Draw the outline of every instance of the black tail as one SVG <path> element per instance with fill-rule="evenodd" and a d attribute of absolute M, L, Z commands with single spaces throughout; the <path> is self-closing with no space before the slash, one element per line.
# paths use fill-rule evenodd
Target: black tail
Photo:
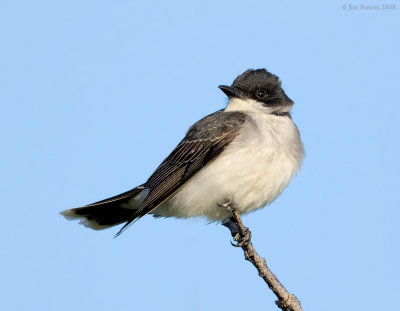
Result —
<path fill-rule="evenodd" d="M 113 197 L 82 207 L 65 210 L 60 213 L 69 220 L 80 219 L 80 223 L 89 228 L 97 230 L 101 230 L 126 222 L 132 218 L 136 210 L 144 199 L 146 194 L 141 195 L 145 187 L 142 185 L 131 190 Z"/>

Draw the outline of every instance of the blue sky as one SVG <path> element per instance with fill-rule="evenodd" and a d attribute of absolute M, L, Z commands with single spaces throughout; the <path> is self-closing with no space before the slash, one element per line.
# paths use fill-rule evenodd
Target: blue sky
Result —
<path fill-rule="evenodd" d="M 189 126 L 203 116 L 224 107 L 227 98 L 216 86 L 229 83 L 247 68 L 266 68 L 281 77 L 286 92 L 294 101 L 293 118 L 300 129 L 307 155 L 300 173 L 281 196 L 271 206 L 243 218 L 253 233 L 253 244 L 285 286 L 299 297 L 305 310 L 397 310 L 400 253 L 399 244 L 399 187 L 400 165 L 399 131 L 400 7 L 384 10 L 380 1 L 365 3 L 378 6 L 381 10 L 349 10 L 349 6 L 360 6 L 357 2 L 329 1 L 274 2 L 270 1 L 203 1 L 195 3 L 184 1 L 4 1 L 0 2 L 0 136 L 2 148 L 0 190 L 2 215 L 0 261 L 1 305 L 5 310 L 185 310 L 276 309 L 273 295 L 258 276 L 256 270 L 244 260 L 242 251 L 231 247 L 229 231 L 221 226 L 200 220 L 186 220 L 143 218 L 117 239 L 112 238 L 118 228 L 97 232 L 64 220 L 58 211 L 87 204 L 127 190 L 143 182 L 179 141 Z"/>

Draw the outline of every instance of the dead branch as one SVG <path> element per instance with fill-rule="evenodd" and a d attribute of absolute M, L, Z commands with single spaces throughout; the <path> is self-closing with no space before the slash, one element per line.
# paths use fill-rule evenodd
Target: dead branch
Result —
<path fill-rule="evenodd" d="M 301 303 L 295 295 L 288 292 L 286 289 L 268 267 L 265 259 L 259 256 L 255 250 L 251 242 L 251 233 L 249 229 L 243 225 L 241 218 L 234 204 L 227 200 L 225 203 L 219 205 L 226 208 L 227 211 L 232 213 L 233 215 L 229 220 L 225 220 L 222 224 L 230 230 L 233 238 L 238 244 L 231 244 L 236 247 L 240 247 L 244 250 L 245 259 L 251 262 L 255 266 L 259 273 L 259 276 L 264 279 L 268 286 L 274 293 L 277 297 L 276 303 L 279 308 L 284 311 L 302 311 Z"/>

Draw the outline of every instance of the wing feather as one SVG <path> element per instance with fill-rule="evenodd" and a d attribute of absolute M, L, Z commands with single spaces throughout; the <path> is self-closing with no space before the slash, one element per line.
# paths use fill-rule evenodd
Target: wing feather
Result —
<path fill-rule="evenodd" d="M 225 112 L 221 110 L 203 118 L 191 127 L 184 138 L 172 152 L 159 166 L 144 185 L 149 191 L 148 195 L 139 208 L 131 218 L 121 229 L 116 236 L 120 235 L 135 219 L 138 219 L 152 211 L 171 196 L 202 168 L 213 160 L 218 155 L 239 135 L 239 131 L 246 119 L 246 115 L 240 112 Z"/>

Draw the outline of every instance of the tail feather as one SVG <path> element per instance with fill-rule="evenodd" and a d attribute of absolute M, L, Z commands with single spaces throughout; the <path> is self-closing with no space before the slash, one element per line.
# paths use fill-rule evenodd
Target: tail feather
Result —
<path fill-rule="evenodd" d="M 126 222 L 131 219 L 134 214 L 136 209 L 140 206 L 140 204 L 144 199 L 146 195 L 145 187 L 141 185 L 129 191 L 113 197 L 82 207 L 65 210 L 60 213 L 69 220 L 80 220 L 80 223 L 89 228 L 96 230 L 101 230 Z"/>

